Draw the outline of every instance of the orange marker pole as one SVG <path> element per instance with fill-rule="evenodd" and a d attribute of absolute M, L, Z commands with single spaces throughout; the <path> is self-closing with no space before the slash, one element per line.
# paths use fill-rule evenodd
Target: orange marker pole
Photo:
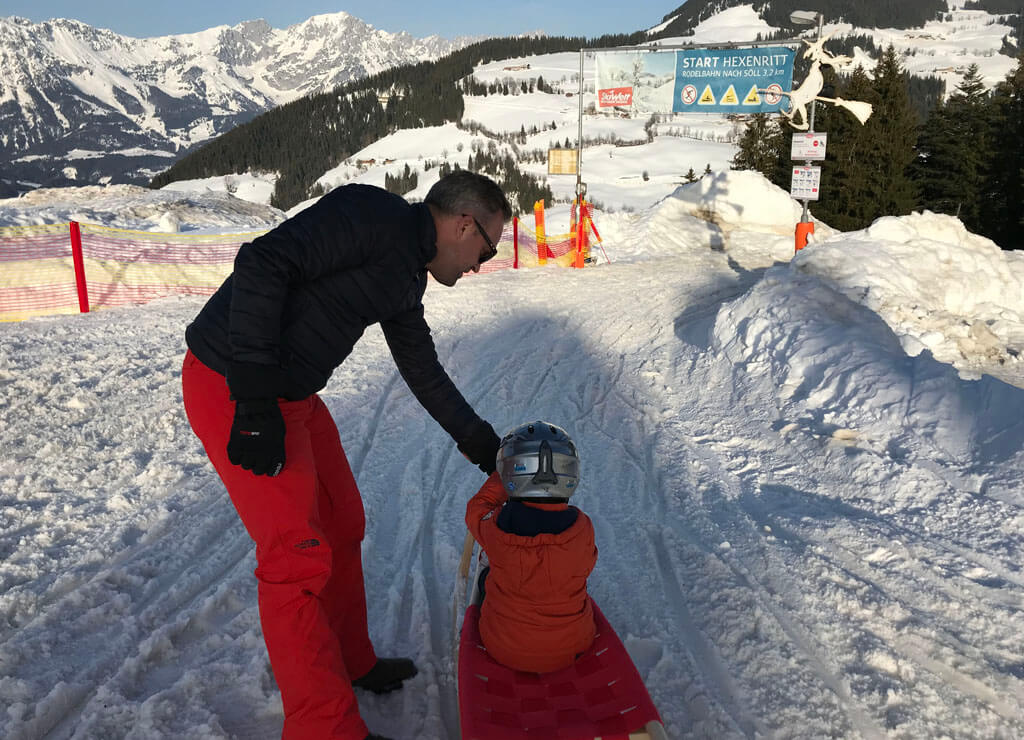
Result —
<path fill-rule="evenodd" d="M 547 251 L 545 232 L 544 205 L 544 200 L 540 200 L 535 203 L 534 208 L 538 258 L 539 265 L 546 265 L 548 249 Z"/>
<path fill-rule="evenodd" d="M 795 251 L 799 251 L 807 245 L 809 235 L 814 233 L 814 223 L 810 221 L 800 222 L 796 223 L 795 240 Z"/>

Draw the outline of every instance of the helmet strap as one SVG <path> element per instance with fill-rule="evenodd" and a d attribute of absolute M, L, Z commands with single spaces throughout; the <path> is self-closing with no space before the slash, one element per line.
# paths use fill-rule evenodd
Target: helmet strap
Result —
<path fill-rule="evenodd" d="M 548 441 L 545 440 L 541 442 L 538 454 L 538 469 L 531 482 L 534 484 L 557 484 L 558 480 L 553 468 L 553 460 L 551 447 Z"/>

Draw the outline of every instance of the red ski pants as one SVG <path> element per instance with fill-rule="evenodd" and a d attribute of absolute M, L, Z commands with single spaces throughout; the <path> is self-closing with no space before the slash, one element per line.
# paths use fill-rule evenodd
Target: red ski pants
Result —
<path fill-rule="evenodd" d="M 226 451 L 234 410 L 225 379 L 187 352 L 182 373 L 184 407 L 193 430 L 200 439 L 256 547 L 259 616 L 271 664 L 282 698 L 285 718 L 283 736 L 287 740 L 363 740 L 369 732 L 361 718 L 350 679 L 361 677 L 374 666 L 377 658 L 369 638 L 360 545 L 366 527 L 362 501 L 331 414 L 316 394 L 299 402 L 279 401 L 286 427 L 286 465 L 277 477 L 257 476 L 229 462 Z"/>

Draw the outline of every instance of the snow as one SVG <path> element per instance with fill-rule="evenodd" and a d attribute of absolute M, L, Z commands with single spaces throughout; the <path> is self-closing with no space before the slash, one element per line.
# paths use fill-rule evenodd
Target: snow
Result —
<path fill-rule="evenodd" d="M 724 9 L 698 24 L 694 30 L 694 36 L 700 38 L 702 43 L 735 42 L 749 41 L 758 37 L 767 38 L 780 29 L 771 26 L 761 19 L 752 5 L 742 5 Z"/>
<path fill-rule="evenodd" d="M 222 193 L 246 202 L 258 204 L 269 204 L 273 194 L 277 173 L 237 173 L 217 178 L 209 178 L 197 180 L 183 180 L 173 182 L 164 187 L 163 191 L 174 191 L 204 195 L 208 193 Z"/>
<path fill-rule="evenodd" d="M 226 191 L 225 178 L 214 178 L 204 181 L 184 181 L 157 191 L 130 185 L 85 186 L 70 188 L 42 188 L 30 191 L 17 198 L 0 199 L 0 226 L 15 226 L 59 223 L 72 220 L 127 229 L 150 231 L 169 231 L 164 226 L 170 222 L 177 223 L 175 231 L 234 232 L 272 228 L 285 217 L 282 212 L 267 205 L 273 185 L 259 184 L 259 177 L 238 176 L 238 195 L 250 195 L 256 202 L 233 196 Z"/>
<path fill-rule="evenodd" d="M 801 206 L 757 174 L 725 171 L 726 152 L 712 160 L 710 142 L 658 135 L 653 145 L 587 147 L 583 161 L 602 239 L 599 264 L 580 271 L 552 267 L 468 276 L 453 290 L 431 283 L 424 301 L 441 360 L 466 396 L 501 432 L 528 419 L 547 418 L 572 432 L 584 465 L 577 503 L 594 520 L 600 556 L 589 589 L 631 653 L 672 738 L 1004 738 L 1024 736 L 1024 536 L 1024 365 L 1024 262 L 946 216 L 924 213 L 880 219 L 867 229 L 843 234 L 819 222 L 810 246 L 793 256 L 793 230 Z M 179 387 L 185 328 L 204 301 L 170 297 L 144 306 L 0 324 L 0 714 L 4 738 L 276 738 L 283 716 L 258 624 L 253 547 L 183 414 Z M 363 547 L 372 635 L 380 653 L 412 655 L 421 671 L 400 693 L 358 697 L 370 728 L 399 740 L 446 740 L 458 735 L 450 614 L 466 503 L 484 479 L 413 399 L 393 365 L 381 332 L 372 328 L 323 390 L 363 494 L 369 523 Z M 0 202 L 0 226 L 82 220 L 125 228 L 213 233 L 269 228 L 285 216 L 267 205 L 270 177 L 238 175 L 153 190 L 121 186 L 41 190 Z M 468 157 L 474 134 L 444 127 L 390 138 L 363 150 L 395 162 Z M 359 154 L 323 182 L 383 178 L 383 169 L 356 167 Z M 568 229 L 567 205 L 549 209 L 548 231 Z M 681 174 L 710 160 L 714 173 L 685 186 Z M 552 178 L 558 193 L 571 192 L 573 177 Z M 432 181 L 421 173 L 418 198 Z"/>
<path fill-rule="evenodd" d="M 820 226 L 818 240 L 790 261 L 797 204 L 757 175 L 739 172 L 710 175 L 636 212 L 606 213 L 598 221 L 610 261 L 583 271 L 541 269 L 468 277 L 453 291 L 432 283 L 425 301 L 441 357 L 468 398 L 501 430 L 538 416 L 567 426 L 579 444 L 585 472 L 577 502 L 595 520 L 600 556 L 590 589 L 630 649 L 672 736 L 1006 737 L 1022 733 L 1022 541 L 1022 262 L 948 218 L 927 213 L 880 220 L 864 231 L 844 234 Z M 282 719 L 257 620 L 252 546 L 181 412 L 179 384 L 184 327 L 203 303 L 191 297 L 79 316 L 46 318 L 0 326 L 1 561 L 0 568 L 0 732 L 6 737 L 277 737 Z M 335 417 L 365 499 L 369 522 L 364 548 L 372 635 L 382 652 L 413 655 L 422 672 L 398 695 L 359 697 L 369 726 L 397 738 L 449 738 L 458 728 L 449 618 L 465 503 L 483 480 L 416 403 L 395 371 L 381 334 L 372 330 L 322 393 Z M 226 196 L 117 189 L 125 213 L 100 212 L 86 188 L 50 191 L 51 205 L 0 203 L 6 224 L 86 212 L 104 222 L 137 227 L 143 206 L 167 209 L 176 196 L 178 218 L 198 231 L 233 230 L 239 221 Z M 267 208 L 257 227 L 281 217 Z"/>
<path fill-rule="evenodd" d="M 927 347 L 937 359 L 957 367 L 962 377 L 978 378 L 971 368 L 982 367 L 982 371 L 1024 388 L 1018 356 L 1024 344 L 1024 316 L 1021 312 L 1024 295 L 1024 253 L 1001 251 L 993 242 L 967 232 L 960 221 L 952 217 L 927 213 L 898 218 L 883 217 L 861 232 L 826 241 L 813 253 L 801 254 L 795 261 L 796 268 L 825 278 L 844 295 L 878 313 L 898 337 L 908 355 L 915 356 Z M 917 257 L 924 251 L 932 256 L 922 263 Z M 862 268 L 864 261 L 873 264 L 870 272 Z"/>
<path fill-rule="evenodd" d="M 1004 37 L 1013 32 L 1012 28 L 997 21 L 1001 16 L 983 11 L 955 9 L 951 8 L 940 20 L 928 21 L 923 28 L 903 29 L 861 29 L 842 23 L 826 23 L 823 27 L 823 35 L 866 35 L 872 38 L 875 45 L 885 49 L 891 44 L 901 55 L 901 64 L 908 73 L 923 77 L 938 76 L 946 83 L 946 96 L 953 93 L 971 64 L 978 64 L 981 79 L 989 88 L 1003 81 L 1016 66 L 1015 58 L 999 53 Z M 855 64 L 848 66 L 847 71 L 852 70 L 859 62 L 869 73 L 877 65 L 863 51 L 855 54 Z"/>

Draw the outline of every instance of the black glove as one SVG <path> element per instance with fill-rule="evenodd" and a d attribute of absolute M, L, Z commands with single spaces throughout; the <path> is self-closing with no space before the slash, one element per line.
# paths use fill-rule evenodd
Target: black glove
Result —
<path fill-rule="evenodd" d="M 229 364 L 226 377 L 232 399 L 236 401 L 235 417 L 231 428 L 227 451 L 230 462 L 258 475 L 275 476 L 281 472 L 285 463 L 285 424 L 276 399 L 283 381 L 281 369 L 276 366 L 233 362 Z"/>
<path fill-rule="evenodd" d="M 469 435 L 457 443 L 457 447 L 464 456 L 479 467 L 481 471 L 488 475 L 495 472 L 497 451 L 500 445 L 500 441 L 493 428 L 488 422 L 481 420 Z"/>
<path fill-rule="evenodd" d="M 277 400 L 236 401 L 236 408 L 227 448 L 228 457 L 231 463 L 251 471 L 256 475 L 267 475 L 273 477 L 280 473 L 285 463 L 285 425 Z"/>

